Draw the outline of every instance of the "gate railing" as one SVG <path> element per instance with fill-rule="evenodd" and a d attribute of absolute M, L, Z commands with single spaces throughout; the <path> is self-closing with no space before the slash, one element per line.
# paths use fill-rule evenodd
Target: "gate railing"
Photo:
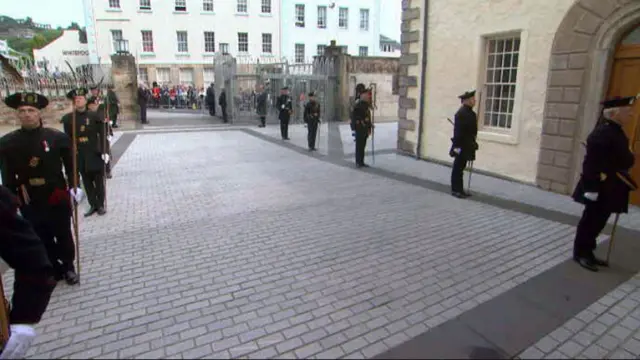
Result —
<path fill-rule="evenodd" d="M 312 91 L 316 92 L 317 98 L 321 105 L 325 120 L 335 120 L 335 97 L 337 93 L 337 72 L 335 59 L 321 56 L 307 62 L 299 63 L 273 57 L 233 57 L 229 55 L 217 55 L 214 60 L 215 76 L 215 91 L 218 95 L 224 86 L 227 99 L 227 109 L 232 121 L 250 120 L 255 117 L 256 90 L 258 85 L 263 85 L 270 96 L 269 117 L 277 115 L 275 104 L 281 88 L 285 86 L 289 86 L 294 108 L 294 122 L 302 120 L 303 107 L 306 102 L 307 94 Z"/>

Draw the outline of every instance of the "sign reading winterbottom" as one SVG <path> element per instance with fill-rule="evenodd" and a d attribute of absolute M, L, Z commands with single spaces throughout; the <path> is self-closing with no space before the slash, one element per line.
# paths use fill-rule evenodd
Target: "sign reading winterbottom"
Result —
<path fill-rule="evenodd" d="M 90 53 L 86 50 L 63 50 L 62 53 L 65 56 L 88 56 L 89 54 Z"/>

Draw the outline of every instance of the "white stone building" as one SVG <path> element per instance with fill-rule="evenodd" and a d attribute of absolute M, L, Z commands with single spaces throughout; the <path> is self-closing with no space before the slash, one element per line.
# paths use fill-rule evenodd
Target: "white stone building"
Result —
<path fill-rule="evenodd" d="M 207 0 L 84 0 L 86 21 L 92 63 L 110 63 L 110 57 L 117 49 L 119 39 L 127 40 L 130 53 L 137 58 L 141 80 L 149 82 L 157 81 L 161 83 L 202 85 L 214 81 L 213 60 L 215 52 L 225 52 L 234 55 L 269 56 L 280 57 L 279 15 L 280 17 L 279 0 L 237 0 L 229 1 Z"/>
<path fill-rule="evenodd" d="M 301 62 L 309 59 L 316 55 L 324 53 L 324 48 L 334 39 L 338 45 L 345 47 L 347 54 L 358 56 L 379 56 L 380 19 L 380 0 L 282 0 L 281 16 L 282 30 L 282 55 L 297 62 Z"/>
<path fill-rule="evenodd" d="M 69 66 L 65 63 L 68 61 L 71 66 L 76 67 L 89 63 L 89 57 L 88 44 L 80 42 L 80 31 L 76 30 L 64 30 L 62 35 L 42 48 L 33 50 L 33 58 L 39 70 L 44 70 L 46 65 L 46 69 L 51 72 L 60 71 L 67 71 Z"/>
<path fill-rule="evenodd" d="M 380 56 L 389 57 L 401 57 L 401 44 L 397 41 L 383 35 L 380 35 Z"/>
<path fill-rule="evenodd" d="M 473 167 L 531 183 L 560 193 L 571 193 L 579 176 L 584 155 L 583 142 L 595 125 L 603 98 L 614 96 L 631 96 L 640 93 L 640 0 L 516 0 L 486 1 L 470 6 L 467 0 L 408 0 L 403 2 L 401 76 L 400 80 L 399 147 L 406 152 L 442 161 L 450 161 L 449 152 L 452 127 L 446 118 L 452 118 L 461 103 L 457 96 L 467 90 L 477 89 L 480 149 Z M 636 154 L 636 159 L 640 159 L 640 102 L 635 107 L 635 120 L 626 130 Z M 633 178 L 640 181 L 640 161 L 633 169 Z M 632 195 L 632 203 L 640 205 L 640 190 Z"/>
<path fill-rule="evenodd" d="M 380 0 L 338 0 L 334 1 L 306 0 L 83 0 L 84 6 L 91 63 L 110 64 L 110 57 L 117 49 L 119 39 L 128 40 L 128 51 L 136 57 L 142 80 L 176 84 L 189 83 L 201 86 L 214 80 L 213 57 L 215 52 L 225 52 L 232 55 L 280 59 L 285 58 L 289 61 L 307 62 L 334 39 L 346 48 L 350 55 L 380 56 Z"/>

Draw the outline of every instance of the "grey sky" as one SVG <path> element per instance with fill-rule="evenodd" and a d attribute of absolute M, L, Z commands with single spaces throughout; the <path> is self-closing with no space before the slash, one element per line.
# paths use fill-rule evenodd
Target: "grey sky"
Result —
<path fill-rule="evenodd" d="M 41 23 L 50 24 L 54 27 L 61 26 L 67 26 L 72 22 L 76 22 L 84 27 L 83 5 L 81 0 L 55 0 L 56 6 L 51 6 L 54 0 L 21 0 L 17 1 L 1 0 L 3 4 L 0 13 L 15 18 L 23 18 L 29 16 L 36 22 Z M 382 12 L 385 16 L 381 20 L 381 33 L 396 40 L 399 40 L 400 34 L 401 4 L 401 0 L 382 0 Z"/>

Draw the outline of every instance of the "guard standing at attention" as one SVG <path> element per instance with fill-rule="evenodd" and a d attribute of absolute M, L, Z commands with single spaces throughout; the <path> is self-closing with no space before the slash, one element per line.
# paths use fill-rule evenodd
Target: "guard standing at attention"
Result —
<path fill-rule="evenodd" d="M 366 144 L 368 136 L 371 134 L 373 127 L 371 120 L 371 89 L 364 88 L 360 94 L 359 99 L 354 106 L 351 118 L 352 126 L 356 133 L 355 156 L 356 165 L 358 168 L 369 167 L 364 161 Z"/>
<path fill-rule="evenodd" d="M 315 92 L 308 93 L 309 100 L 305 106 L 304 111 L 304 120 L 307 125 L 308 133 L 308 143 L 309 151 L 315 151 L 316 149 L 315 145 L 318 128 L 320 121 L 320 115 L 321 109 L 319 104 L 316 99 Z"/>
<path fill-rule="evenodd" d="M 473 109 L 476 103 L 475 90 L 466 92 L 458 97 L 462 103 L 462 105 L 455 115 L 454 130 L 452 141 L 452 145 L 449 153 L 454 159 L 451 176 L 451 187 L 452 195 L 458 198 L 465 198 L 472 195 L 464 191 L 463 184 L 463 177 L 464 171 L 469 161 L 474 161 L 478 145 L 476 141 L 478 129 L 477 116 Z"/>
<path fill-rule="evenodd" d="M 105 115 L 105 106 L 101 102 L 100 97 L 90 96 L 87 101 L 87 107 L 89 111 L 94 112 L 98 115 L 100 119 L 104 119 L 105 129 L 107 136 L 107 143 L 105 144 L 107 153 L 111 158 L 111 142 L 113 135 L 113 129 L 108 119 Z M 111 166 L 110 162 L 105 165 L 106 175 L 107 179 L 112 179 Z"/>
<path fill-rule="evenodd" d="M 280 122 L 281 136 L 283 140 L 289 140 L 288 133 L 288 129 L 289 123 L 293 110 L 292 100 L 289 94 L 289 87 L 284 87 L 281 89 L 281 93 L 277 100 L 277 107 L 279 111 L 279 118 Z"/>
<path fill-rule="evenodd" d="M 105 173 L 105 163 L 109 163 L 110 159 L 105 147 L 105 122 L 95 113 L 87 110 L 86 88 L 78 88 L 69 92 L 66 97 L 73 101 L 75 116 L 75 130 L 78 153 L 77 158 L 78 169 L 82 177 L 90 208 L 83 216 L 87 217 L 96 213 L 103 216 L 106 212 L 104 207 L 105 195 L 104 179 Z M 68 113 L 63 116 L 64 131 L 69 137 L 73 137 L 73 113 Z"/>
<path fill-rule="evenodd" d="M 14 287 L 10 309 L 2 309 L 8 311 L 9 339 L 3 347 L 0 359 L 21 359 L 25 358 L 31 344 L 37 335 L 33 325 L 39 323 L 49 303 L 52 293 L 56 286 L 53 268 L 42 241 L 38 236 L 29 222 L 17 213 L 20 201 L 9 188 L 0 185 L 0 233 L 2 237 L 0 244 L 0 256 L 14 271 Z M 5 305 L 5 299 L 0 299 L 0 306 Z"/>
<path fill-rule="evenodd" d="M 107 110 L 107 115 L 112 127 L 114 128 L 118 128 L 117 120 L 119 113 L 119 100 L 114 90 L 114 85 L 107 85 L 107 92 L 105 100 L 105 107 Z"/>
<path fill-rule="evenodd" d="M 71 228 L 72 209 L 71 202 L 72 196 L 77 202 L 82 198 L 82 192 L 74 182 L 72 151 L 70 138 L 58 130 L 42 126 L 40 110 L 47 106 L 48 100 L 44 96 L 34 93 L 17 93 L 5 98 L 6 106 L 16 109 L 22 127 L 0 138 L 0 164 L 3 184 L 20 200 L 20 210 L 23 217 L 30 222 L 46 248 L 49 259 L 58 280 L 64 279 L 70 284 L 77 284 L 79 280 L 74 268 L 73 262 L 76 255 Z"/>
<path fill-rule="evenodd" d="M 629 193 L 637 189 L 637 185 L 628 173 L 633 166 L 635 161 L 634 155 L 629 148 L 629 141 L 623 129 L 624 125 L 633 120 L 631 107 L 636 98 L 632 97 L 610 99 L 602 103 L 604 109 L 601 118 L 593 131 L 589 136 L 586 143 L 586 150 L 581 177 L 573 194 L 574 200 L 586 206 L 578 225 L 574 242 L 573 257 L 581 266 L 591 271 L 598 271 L 598 266 L 609 266 L 606 262 L 595 257 L 593 252 L 596 248 L 596 239 L 605 226 L 612 213 L 628 213 Z"/>

